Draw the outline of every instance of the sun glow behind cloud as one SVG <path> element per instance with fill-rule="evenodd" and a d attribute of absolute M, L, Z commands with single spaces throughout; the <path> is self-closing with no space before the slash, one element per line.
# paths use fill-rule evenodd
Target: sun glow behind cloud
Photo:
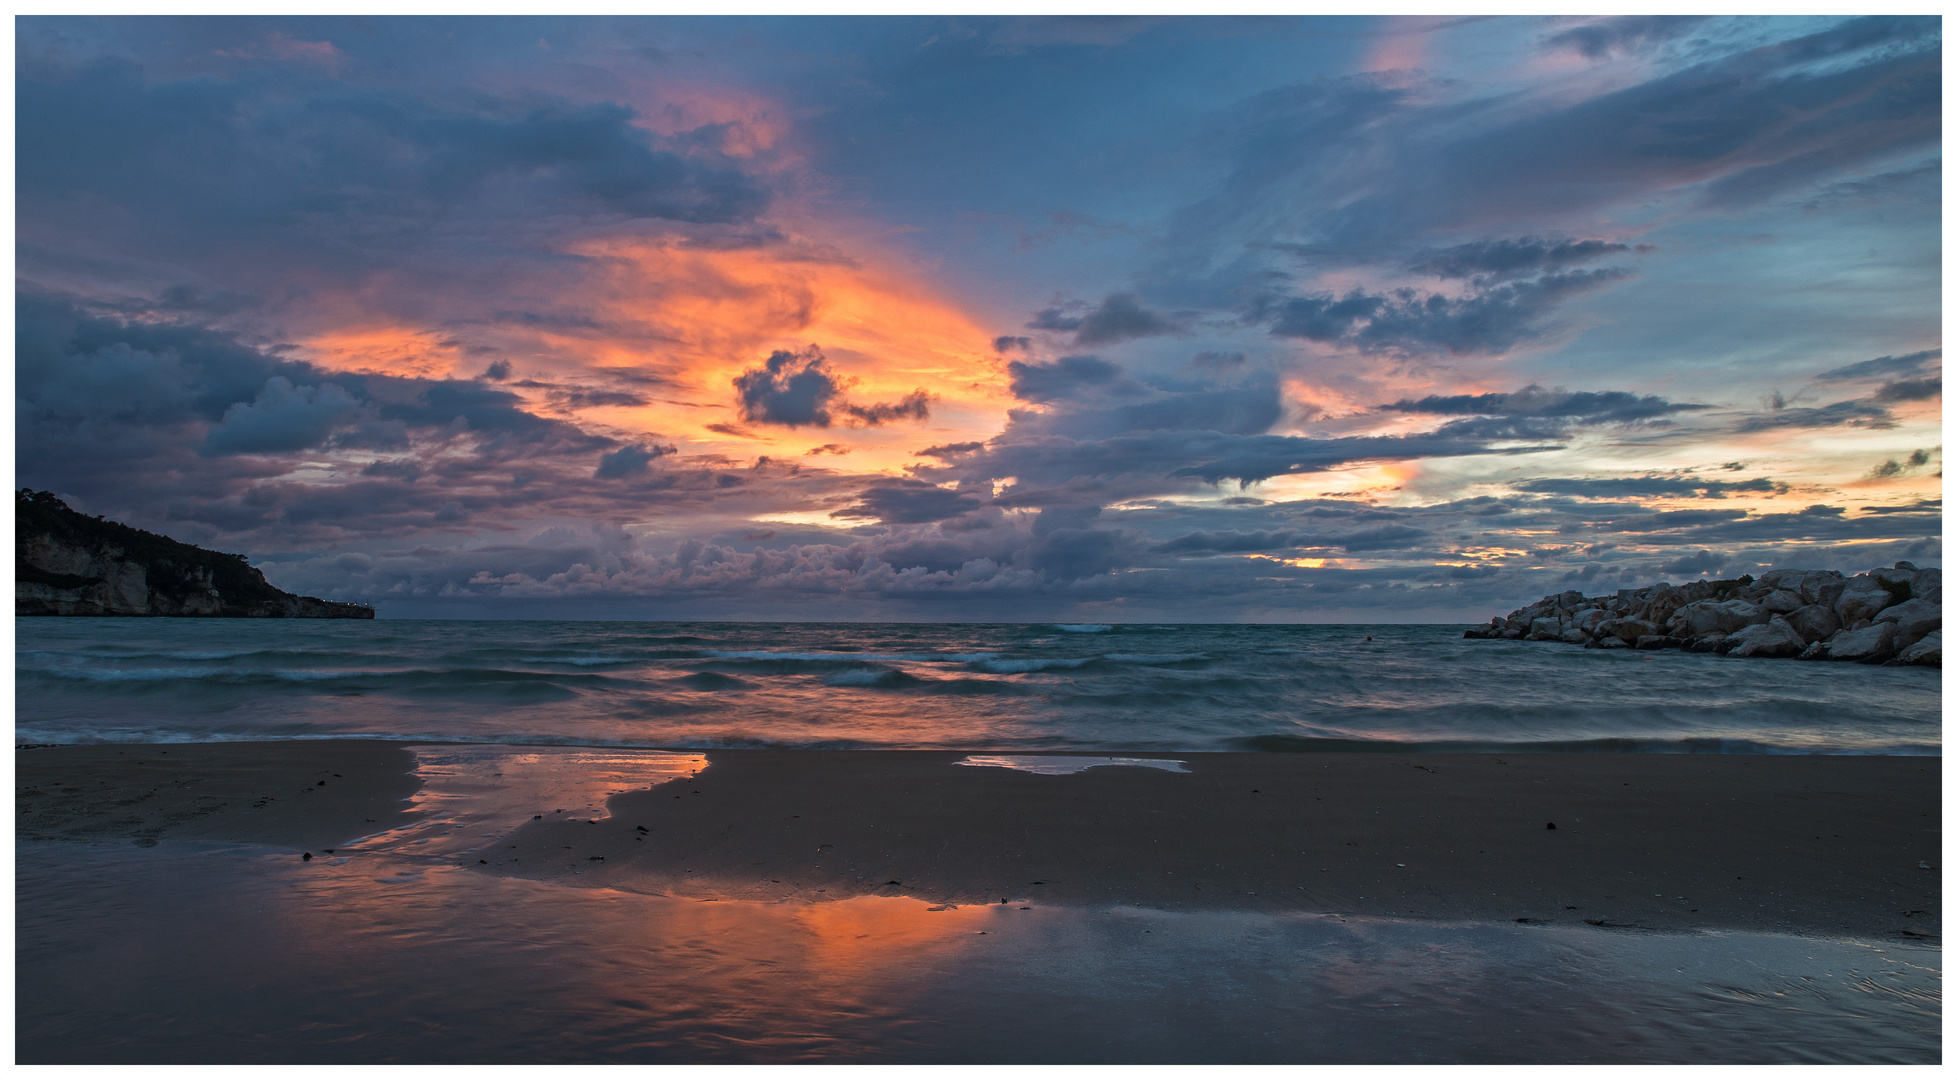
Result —
<path fill-rule="evenodd" d="M 1438 590 L 1468 607 L 1574 573 L 1583 581 L 1767 566 L 1791 551 L 1935 550 L 1942 476 L 1935 299 L 1938 29 L 1928 20 L 1580 20 L 1271 21 L 1256 35 L 1203 19 L 1079 42 L 1031 22 L 677 21 L 458 22 L 436 51 L 330 20 L 179 25 L 202 52 L 99 22 L 24 24 L 21 288 L 22 481 L 199 542 L 292 553 L 290 582 L 336 598 L 618 596 L 771 597 L 1013 597 L 1002 613 L 1134 602 L 1302 614 L 1322 597 Z M 1821 91 L 1801 53 L 1834 57 Z"/>

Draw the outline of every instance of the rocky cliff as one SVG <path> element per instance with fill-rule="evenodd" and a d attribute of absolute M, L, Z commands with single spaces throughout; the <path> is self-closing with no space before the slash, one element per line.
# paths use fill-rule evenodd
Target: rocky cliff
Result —
<path fill-rule="evenodd" d="M 206 550 L 139 529 L 76 512 L 51 493 L 20 490 L 16 500 L 16 615 L 152 616 L 295 618 L 374 618 L 372 607 L 297 596 L 272 587 L 242 556 Z"/>
<path fill-rule="evenodd" d="M 1851 577 L 1825 570 L 1774 570 L 1760 576 L 1621 590 L 1610 596 L 1585 597 L 1577 590 L 1551 596 L 1467 632 L 1466 637 L 1561 642 L 1593 648 L 1682 649 L 1736 656 L 1940 666 L 1940 570 L 1900 562 Z"/>

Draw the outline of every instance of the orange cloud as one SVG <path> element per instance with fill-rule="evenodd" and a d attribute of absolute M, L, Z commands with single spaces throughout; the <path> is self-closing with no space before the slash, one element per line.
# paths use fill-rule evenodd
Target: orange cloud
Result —
<path fill-rule="evenodd" d="M 933 396 L 932 437 L 984 438 L 998 431 L 1011 398 L 991 356 L 990 335 L 972 317 L 896 273 L 808 245 L 715 251 L 670 239 L 631 237 L 585 241 L 571 249 L 593 267 L 577 298 L 603 322 L 631 328 L 629 334 L 590 337 L 533 331 L 539 351 L 580 357 L 589 372 L 622 372 L 666 381 L 664 397 L 701 404 L 732 404 L 732 380 L 777 349 L 797 350 L 817 343 L 838 372 L 853 381 L 851 395 L 862 402 L 895 400 L 920 388 Z M 663 401 L 636 411 L 634 422 L 674 438 L 723 446 L 740 439 L 707 428 L 733 419 L 726 410 L 691 409 Z M 846 439 L 864 451 L 851 464 L 895 469 L 918 438 L 914 425 L 850 430 Z M 837 441 L 836 429 L 766 430 L 785 451 L 797 454 Z"/>

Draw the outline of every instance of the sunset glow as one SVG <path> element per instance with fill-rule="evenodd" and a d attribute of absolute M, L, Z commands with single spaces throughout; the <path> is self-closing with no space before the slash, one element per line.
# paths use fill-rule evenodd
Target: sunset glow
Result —
<path fill-rule="evenodd" d="M 76 507 L 251 557 L 278 586 L 408 616 L 910 618 L 1312 620 L 1370 605 L 1380 618 L 1481 617 L 1547 590 L 1940 556 L 1940 30 L 1934 18 L 1229 20 L 401 19 L 187 20 L 153 36 L 124 20 L 23 19 L 19 37 L 18 485 L 53 491 Z"/>

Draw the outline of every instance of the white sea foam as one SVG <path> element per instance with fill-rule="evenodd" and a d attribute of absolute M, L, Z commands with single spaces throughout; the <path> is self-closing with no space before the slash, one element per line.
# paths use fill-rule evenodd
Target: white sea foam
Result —
<path fill-rule="evenodd" d="M 1095 767 L 1118 766 L 1146 767 L 1176 773 L 1189 773 L 1185 761 L 1171 759 L 1066 755 L 1039 755 L 990 754 L 986 755 L 970 755 L 954 763 L 965 766 L 1005 768 L 1045 775 L 1069 775 Z"/>

